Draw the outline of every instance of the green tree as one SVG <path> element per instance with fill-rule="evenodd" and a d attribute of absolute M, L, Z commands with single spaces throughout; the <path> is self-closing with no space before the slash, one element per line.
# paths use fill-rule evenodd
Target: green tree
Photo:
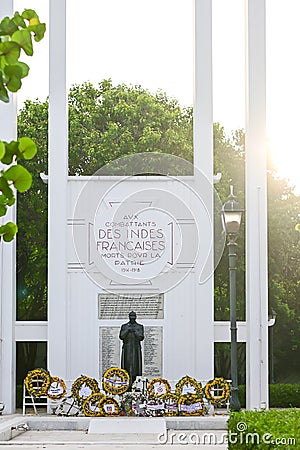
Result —
<path fill-rule="evenodd" d="M 229 187 L 232 183 L 234 187 L 234 193 L 243 208 L 245 201 L 245 192 L 244 188 L 245 184 L 244 143 L 244 134 L 243 130 L 238 130 L 230 137 L 227 136 L 223 127 L 218 123 L 214 125 L 214 173 L 221 172 L 222 176 L 221 182 L 215 186 L 223 205 L 229 194 Z M 229 301 L 229 283 L 228 260 L 228 254 L 227 247 L 226 247 L 218 266 L 215 271 L 214 283 L 215 287 L 215 320 L 229 320 L 230 316 Z M 245 320 L 245 239 L 244 235 L 245 227 L 245 217 L 243 217 L 237 248 L 238 263 L 237 268 L 237 320 Z"/>
<path fill-rule="evenodd" d="M 17 11 L 12 18 L 6 17 L 0 22 L 0 101 L 5 102 L 9 102 L 9 92 L 16 92 L 21 88 L 22 82 L 21 80 L 28 75 L 29 69 L 28 65 L 19 60 L 22 50 L 30 57 L 33 53 L 32 36 L 37 43 L 43 38 L 45 31 L 45 24 L 40 23 L 39 18 L 35 11 L 27 9 L 20 15 Z M 15 202 L 15 196 L 13 188 L 20 192 L 24 192 L 28 190 L 31 185 L 32 179 L 31 175 L 25 167 L 18 162 L 21 160 L 29 160 L 35 156 L 37 150 L 34 142 L 29 137 L 21 137 L 19 140 L 10 142 L 0 141 L 0 160 L 3 165 L 10 166 L 5 170 L 1 170 L 0 177 L 0 216 L 5 216 L 8 207 L 12 206 Z M 11 222 L 8 222 L 0 227 L 0 238 L 7 242 L 11 241 L 14 237 L 17 231 L 17 225 Z"/>
<path fill-rule="evenodd" d="M 33 137 L 39 148 L 36 158 L 25 162 L 26 167 L 32 172 L 32 187 L 18 199 L 17 220 L 20 225 L 17 238 L 17 320 L 46 320 L 47 316 L 47 198 L 47 187 L 39 176 L 41 172 L 47 173 L 48 162 L 47 153 L 48 119 L 47 103 L 31 102 L 26 102 L 18 118 L 18 129 L 19 135 L 28 135 Z"/>
<path fill-rule="evenodd" d="M 192 147 L 192 108 L 181 108 L 177 101 L 160 92 L 153 95 L 140 86 L 128 86 L 124 84 L 113 86 L 111 80 L 103 80 L 96 89 L 90 82 L 73 86 L 69 95 L 69 174 L 74 175 L 90 175 L 113 160 L 128 154 L 147 152 L 160 152 L 169 153 L 192 161 L 193 154 Z"/>
<path fill-rule="evenodd" d="M 300 244 L 297 234 L 294 229 L 299 218 L 300 204 L 300 197 L 295 195 L 293 186 L 289 186 L 286 180 L 279 178 L 273 165 L 272 160 L 268 154 L 268 171 L 267 175 L 268 191 L 268 267 L 269 313 L 273 310 L 277 311 L 277 316 L 274 333 L 275 381 L 299 381 L 300 359 L 300 306 L 299 302 L 300 290 L 300 268 L 299 264 Z M 215 129 L 215 171 L 221 171 L 223 183 L 216 187 L 223 202 L 225 202 L 230 182 L 234 185 L 236 194 L 240 202 L 244 205 L 244 170 L 245 166 L 244 155 L 244 134 L 242 130 L 235 132 L 231 138 L 226 137 L 223 128 L 218 125 Z M 215 273 L 215 320 L 229 320 L 229 291 L 228 258 L 226 249 Z M 244 228 L 242 227 L 238 240 L 237 305 L 238 320 L 245 320 L 245 255 Z M 230 359 L 229 347 L 219 345 L 216 349 L 218 367 L 229 367 L 228 363 Z M 240 380 L 244 379 L 244 370 L 240 375 Z M 240 360 L 244 361 L 241 355 Z M 224 145 L 219 145 L 220 141 Z"/>
<path fill-rule="evenodd" d="M 276 323 L 274 327 L 274 343 L 275 381 L 282 382 L 299 382 L 300 364 L 300 306 L 299 302 L 300 294 L 300 267 L 299 263 L 300 251 L 299 235 L 295 230 L 295 226 L 299 219 L 300 205 L 300 197 L 295 195 L 292 187 L 283 180 L 272 178 L 272 170 L 269 176 L 269 193 L 268 197 L 269 203 L 268 215 L 269 231 L 268 239 L 269 243 L 269 298 L 270 310 L 275 310 L 277 314 Z"/>

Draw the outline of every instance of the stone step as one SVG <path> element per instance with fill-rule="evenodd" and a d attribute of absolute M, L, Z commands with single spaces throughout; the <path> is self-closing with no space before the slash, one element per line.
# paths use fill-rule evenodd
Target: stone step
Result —
<path fill-rule="evenodd" d="M 49 448 L 53 445 L 57 446 L 66 444 L 72 448 L 86 448 L 77 446 L 81 444 L 89 446 L 96 445 L 113 450 L 114 446 L 128 450 L 132 448 L 136 449 L 144 446 L 149 450 L 161 445 L 172 448 L 191 448 L 195 448 L 195 445 L 201 446 L 201 449 L 208 448 L 215 450 L 220 449 L 227 449 L 226 441 L 228 416 L 182 417 L 139 418 L 133 417 L 115 417 L 107 418 L 40 416 L 9 416 L 0 422 L 0 449 L 2 444 L 20 446 L 26 446 L 30 444 L 33 448 L 39 448 L 38 444 L 42 442 Z M 23 431 L 28 427 L 30 431 Z"/>
<path fill-rule="evenodd" d="M 178 416 L 170 417 L 165 417 L 167 429 L 180 430 L 182 429 L 187 430 L 227 430 L 227 422 L 229 418 L 229 415 L 215 415 L 216 416 L 193 417 L 195 416 L 183 417 L 176 417 Z"/>
<path fill-rule="evenodd" d="M 168 430 L 166 434 L 155 435 L 155 434 L 126 433 L 100 434 L 89 434 L 83 431 L 28 431 L 20 435 L 14 437 L 4 444 L 15 447 L 20 446 L 32 446 L 32 448 L 41 448 L 41 444 L 48 449 L 52 446 L 67 445 L 67 449 L 80 448 L 89 448 L 94 445 L 97 448 L 103 448 L 111 450 L 115 448 L 128 450 L 131 449 L 137 450 L 143 448 L 147 450 L 162 448 L 183 448 L 190 448 L 201 447 L 201 450 L 208 448 L 214 450 L 221 448 L 225 450 L 227 448 L 226 441 L 226 433 L 219 430 L 200 430 L 196 431 L 182 430 L 178 431 L 174 430 Z M 0 448 L 4 448 L 3 442 L 0 442 Z"/>
<path fill-rule="evenodd" d="M 110 434 L 134 434 L 138 433 L 143 435 L 144 434 L 149 434 L 153 435 L 166 434 L 167 430 L 166 424 L 166 420 L 163 418 L 154 418 L 146 420 L 140 417 L 133 418 L 134 420 L 130 417 L 124 417 L 106 418 L 107 417 L 99 419 L 100 418 L 94 418 L 90 420 L 88 431 L 88 434 L 103 434 L 101 435 Z"/>

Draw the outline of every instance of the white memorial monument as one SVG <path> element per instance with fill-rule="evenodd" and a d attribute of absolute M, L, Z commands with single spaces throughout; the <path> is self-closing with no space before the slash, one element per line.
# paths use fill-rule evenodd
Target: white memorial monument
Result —
<path fill-rule="evenodd" d="M 214 377 L 214 342 L 230 342 L 230 322 L 214 322 L 213 276 L 214 267 L 213 216 L 214 191 L 213 184 L 212 59 L 212 0 L 195 0 L 194 173 L 183 176 L 161 171 L 152 176 L 140 171 L 144 156 L 135 156 L 133 173 L 127 176 L 114 176 L 110 166 L 91 177 L 67 177 L 68 130 L 66 75 L 66 0 L 50 0 L 50 25 L 49 149 L 49 173 L 48 322 L 15 322 L 15 244 L 1 244 L 1 252 L 10 264 L 1 264 L 1 345 L 0 398 L 6 405 L 6 412 L 14 412 L 15 380 L 15 342 L 20 341 L 48 341 L 48 368 L 52 374 L 72 381 L 82 373 L 98 379 L 109 366 L 120 365 L 119 329 L 131 310 L 136 311 L 138 320 L 145 326 L 145 339 L 143 345 L 144 375 L 165 377 L 173 381 L 187 374 L 201 380 L 208 380 Z M 247 322 L 238 323 L 238 340 L 247 343 L 247 408 L 268 407 L 266 204 L 265 155 L 265 5 L 263 0 L 247 0 L 247 87 L 246 91 L 247 109 L 246 139 L 247 155 Z M 9 139 L 15 136 L 15 112 L 13 104 L 1 106 L 0 136 Z M 2 0 L 1 15 L 12 15 L 13 0 Z M 260 242 L 252 247 L 251 242 Z"/>

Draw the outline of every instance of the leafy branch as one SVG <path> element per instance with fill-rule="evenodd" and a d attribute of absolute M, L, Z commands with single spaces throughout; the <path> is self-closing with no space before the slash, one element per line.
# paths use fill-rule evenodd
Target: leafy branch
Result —
<path fill-rule="evenodd" d="M 7 103 L 9 102 L 9 92 L 15 93 L 22 87 L 22 79 L 28 75 L 29 71 L 29 67 L 26 63 L 19 61 L 22 51 L 28 56 L 33 56 L 33 39 L 38 43 L 45 35 L 46 25 L 40 22 L 38 15 L 33 9 L 25 9 L 21 15 L 17 11 L 12 18 L 6 17 L 0 22 L 0 101 Z M 27 160 L 33 158 L 37 151 L 36 145 L 30 138 L 22 137 L 16 141 L 6 142 L 0 140 L 0 160 L 3 165 L 10 166 L 6 169 L 1 170 L 0 175 L 0 216 L 5 216 L 8 208 L 15 203 L 15 191 L 24 192 L 30 188 L 32 181 L 32 177 L 26 168 L 19 164 L 19 161 L 23 159 Z M 17 231 L 17 225 L 12 222 L 8 222 L 0 227 L 0 238 L 7 242 L 11 241 L 14 237 Z"/>

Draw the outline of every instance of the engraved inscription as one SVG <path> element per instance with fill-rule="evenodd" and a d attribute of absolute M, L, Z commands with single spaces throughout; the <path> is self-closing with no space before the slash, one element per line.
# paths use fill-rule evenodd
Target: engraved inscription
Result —
<path fill-rule="evenodd" d="M 145 339 L 142 344 L 143 368 L 143 375 L 149 378 L 162 376 L 162 359 L 163 326 L 145 326 Z M 121 346 L 122 344 L 119 338 L 120 327 L 110 327 L 104 326 L 99 328 L 100 348 L 100 357 L 99 361 L 100 369 L 100 378 L 107 369 L 111 367 L 120 367 Z"/>
<path fill-rule="evenodd" d="M 99 328 L 100 347 L 100 379 L 104 372 L 111 367 L 120 367 L 120 362 L 121 342 L 119 339 L 119 327 L 103 327 L 105 326 Z"/>
<path fill-rule="evenodd" d="M 128 315 L 131 310 L 135 311 L 138 319 L 164 319 L 164 298 L 163 294 L 147 294 L 127 293 L 125 294 L 99 294 L 98 298 L 99 314 L 99 319 L 128 319 Z"/>
<path fill-rule="evenodd" d="M 145 326 L 145 334 L 144 347 L 143 351 L 144 355 L 143 374 L 149 378 L 158 377 L 162 376 L 162 353 L 163 331 L 163 326 Z"/>

